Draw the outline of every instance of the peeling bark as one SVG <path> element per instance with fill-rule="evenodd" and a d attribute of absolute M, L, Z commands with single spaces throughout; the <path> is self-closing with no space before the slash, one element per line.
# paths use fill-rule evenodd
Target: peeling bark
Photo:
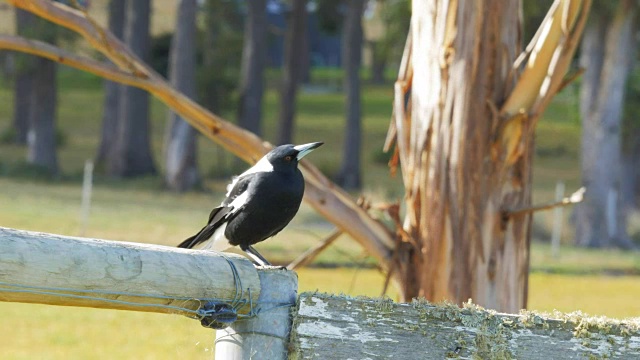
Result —
<path fill-rule="evenodd" d="M 411 31 L 396 88 L 394 112 L 387 145 L 395 141 L 397 158 L 401 166 L 405 188 L 406 213 L 400 234 L 403 238 L 396 255 L 398 271 L 393 275 L 401 288 L 403 301 L 421 295 L 432 301 L 448 300 L 461 303 L 471 299 L 482 306 L 514 313 L 526 307 L 531 215 L 509 211 L 530 206 L 531 196 L 531 175 L 534 129 L 538 117 L 562 83 L 589 7 L 578 1 L 556 1 L 542 25 L 546 30 L 539 33 L 523 55 L 517 59 L 521 46 L 520 2 L 495 0 L 481 2 L 438 1 L 434 3 L 413 2 Z M 526 60 L 526 67 L 518 66 Z"/>

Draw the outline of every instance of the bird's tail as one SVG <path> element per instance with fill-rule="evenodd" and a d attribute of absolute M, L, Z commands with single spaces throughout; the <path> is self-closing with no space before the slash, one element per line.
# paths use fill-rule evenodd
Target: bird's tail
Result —
<path fill-rule="evenodd" d="M 179 244 L 178 243 L 177 247 L 182 248 L 191 248 L 195 245 L 195 241 L 194 241 L 196 238 L 200 233 L 198 233 L 188 238 Z"/>
<path fill-rule="evenodd" d="M 197 247 L 201 249 L 219 251 L 223 251 L 230 247 L 229 241 L 225 238 L 224 234 L 226 227 L 226 223 L 218 223 L 216 224 L 210 224 L 204 227 L 201 231 L 185 240 L 178 245 L 178 247 L 183 248 L 193 249 Z"/>

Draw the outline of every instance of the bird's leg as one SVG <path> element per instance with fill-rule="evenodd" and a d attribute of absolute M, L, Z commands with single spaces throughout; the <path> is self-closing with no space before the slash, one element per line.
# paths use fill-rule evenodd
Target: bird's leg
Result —
<path fill-rule="evenodd" d="M 252 258 L 257 265 L 264 266 L 272 266 L 260 253 L 251 246 L 247 246 L 247 247 L 244 251 Z"/>

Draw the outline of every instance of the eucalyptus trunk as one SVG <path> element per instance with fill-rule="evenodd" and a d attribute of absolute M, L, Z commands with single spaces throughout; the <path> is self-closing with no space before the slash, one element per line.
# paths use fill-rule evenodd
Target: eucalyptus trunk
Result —
<path fill-rule="evenodd" d="M 520 1 L 497 0 L 460 2 L 443 0 L 433 2 L 413 1 L 411 29 L 396 89 L 393 119 L 388 140 L 396 142 L 396 150 L 392 163 L 399 161 L 404 179 L 406 213 L 398 231 L 400 239 L 395 257 L 396 277 L 404 301 L 421 295 L 431 301 L 447 300 L 462 304 L 469 299 L 483 306 L 507 312 L 515 312 L 527 306 L 531 213 L 527 211 L 531 202 L 533 141 L 536 121 L 553 94 L 559 89 L 574 50 L 575 38 L 582 30 L 575 24 L 579 13 L 583 24 L 587 7 L 578 1 L 556 1 L 545 21 L 546 33 L 541 31 L 520 59 L 516 60 L 521 52 Z"/>
<path fill-rule="evenodd" d="M 132 177 L 156 173 L 151 153 L 150 142 L 149 103 L 149 95 L 144 90 L 132 87 L 124 87 L 120 92 L 119 118 L 114 150 L 109 166 L 109 174 L 119 177 Z M 125 42 L 139 58 L 147 59 L 149 54 L 150 36 L 149 31 L 151 4 L 150 0 L 127 1 L 126 14 L 126 22 L 124 34 Z"/>
<path fill-rule="evenodd" d="M 120 108 L 120 96 L 123 86 L 117 83 L 111 81 L 105 80 L 104 85 L 105 92 L 102 121 L 101 136 L 96 158 L 96 166 L 103 167 L 110 161 L 110 156 L 114 153 L 115 141 L 117 134 L 118 123 Z M 123 40 L 125 19 L 125 0 L 110 0 L 108 9 L 109 13 L 108 28 L 115 37 L 121 40 Z"/>
<path fill-rule="evenodd" d="M 50 60 L 42 58 L 36 58 L 35 63 L 37 69 L 34 73 L 30 101 L 31 108 L 30 113 L 29 129 L 27 139 L 28 148 L 27 161 L 31 164 L 36 165 L 44 169 L 53 174 L 58 174 L 58 164 L 56 146 L 56 128 L 55 124 L 57 108 L 57 87 L 56 74 L 57 64 Z M 39 18 L 38 21 L 44 21 Z"/>
<path fill-rule="evenodd" d="M 27 133 L 29 129 L 29 120 L 31 116 L 32 107 L 30 101 L 30 97 L 33 90 L 33 81 L 35 70 L 35 59 L 32 55 L 22 54 L 14 54 L 15 58 L 14 99 L 13 125 L 16 133 L 15 138 L 15 143 L 23 145 L 27 143 Z M 27 38 L 32 36 L 33 22 L 38 18 L 34 15 L 22 9 L 15 9 L 15 15 L 16 33 Z"/>
<path fill-rule="evenodd" d="M 354 189 L 361 187 L 361 144 L 362 140 L 361 127 L 361 97 L 359 71 L 360 70 L 363 39 L 362 17 L 366 0 L 350 0 L 347 4 L 347 10 L 344 22 L 342 38 L 342 46 L 344 77 L 343 82 L 346 95 L 346 122 L 343 146 L 342 164 L 336 180 L 343 188 Z"/>
<path fill-rule="evenodd" d="M 266 12 L 266 0 L 254 0 L 247 2 L 248 14 L 246 18 L 244 38 L 244 44 L 242 56 L 241 75 L 239 95 L 239 102 L 238 121 L 239 125 L 257 135 L 261 135 L 262 104 L 264 89 L 264 71 L 266 64 L 267 19 Z"/>
<path fill-rule="evenodd" d="M 196 130 L 181 117 L 173 112 L 169 112 L 167 134 L 165 142 L 165 181 L 168 187 L 175 191 L 185 191 L 197 185 L 199 181 L 196 157 Z M 169 76 L 171 83 L 177 90 L 192 98 L 196 96 L 195 75 L 196 62 L 195 55 L 196 22 L 197 0 L 180 0 L 178 7 L 178 11 L 176 31 L 172 39 L 170 55 Z"/>
<path fill-rule="evenodd" d="M 27 162 L 42 168 L 53 174 L 57 174 L 59 170 L 57 156 L 56 130 L 57 96 L 57 83 L 56 79 L 57 69 L 57 63 L 44 58 L 35 58 L 30 65 L 32 71 L 28 106 L 31 107 L 28 111 L 27 154 Z M 25 32 L 34 38 L 54 45 L 57 40 L 57 31 L 55 25 L 37 16 L 29 21 Z"/>
<path fill-rule="evenodd" d="M 626 231 L 626 207 L 622 199 L 623 171 L 622 144 L 622 115 L 626 84 L 634 56 L 637 6 L 635 2 L 630 0 L 621 0 L 614 16 L 611 20 L 601 16 L 595 19 L 588 28 L 583 41 L 581 61 L 586 70 L 581 93 L 581 115 L 583 122 L 582 157 L 582 181 L 587 190 L 584 201 L 576 210 L 576 243 L 581 246 L 596 247 L 606 247 L 617 246 L 630 249 L 633 245 Z"/>
<path fill-rule="evenodd" d="M 288 17 L 288 22 L 285 40 L 285 48 L 282 85 L 280 100 L 280 116 L 278 128 L 278 144 L 293 143 L 294 124 L 296 100 L 305 58 L 304 52 L 309 48 L 305 45 L 307 32 L 305 31 L 307 14 L 306 8 L 307 0 L 292 0 L 292 8 Z"/>

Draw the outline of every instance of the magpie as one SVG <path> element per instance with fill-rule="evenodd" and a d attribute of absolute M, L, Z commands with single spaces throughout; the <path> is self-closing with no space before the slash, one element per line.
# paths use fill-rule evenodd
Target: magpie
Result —
<path fill-rule="evenodd" d="M 297 163 L 305 156 L 323 144 L 323 141 L 294 146 L 290 144 L 278 146 L 269 152 L 252 167 L 233 179 L 227 187 L 226 197 L 219 206 L 211 211 L 208 222 L 199 232 L 180 243 L 177 247 L 186 248 L 198 247 L 218 251 L 223 251 L 233 246 L 237 246 L 253 259 L 257 265 L 266 266 L 271 264 L 253 248 L 253 245 L 276 235 L 290 222 L 299 209 L 304 192 L 304 179 Z"/>

